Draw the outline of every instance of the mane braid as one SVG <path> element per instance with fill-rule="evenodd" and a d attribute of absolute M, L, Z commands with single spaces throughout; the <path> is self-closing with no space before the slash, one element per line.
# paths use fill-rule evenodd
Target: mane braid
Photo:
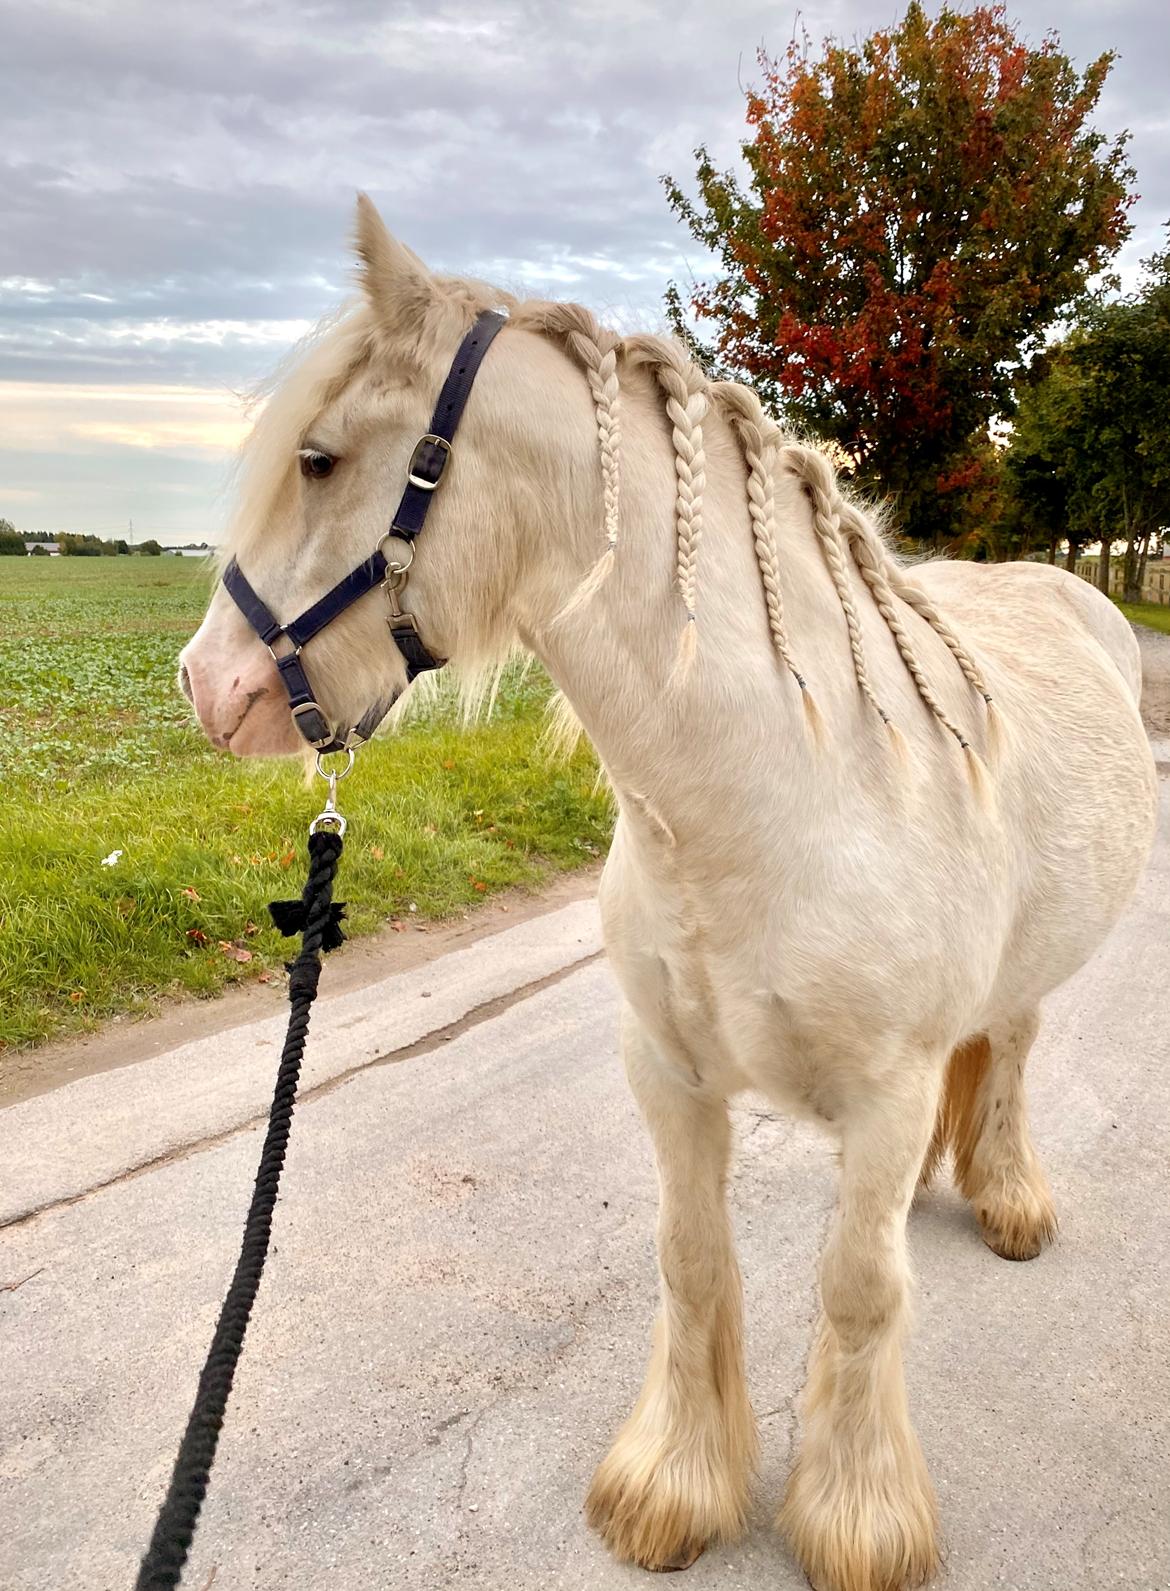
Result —
<path fill-rule="evenodd" d="M 696 649 L 697 554 L 702 532 L 702 496 L 705 486 L 705 463 L 702 424 L 710 405 L 706 377 L 675 343 L 651 336 L 636 336 L 625 340 L 624 351 L 631 363 L 648 365 L 666 397 L 666 411 L 672 425 L 676 480 L 677 585 L 686 613 L 674 676 L 675 684 L 682 683 L 691 667 Z"/>
<path fill-rule="evenodd" d="M 953 736 L 965 752 L 969 747 L 969 742 L 958 727 L 950 719 L 926 678 L 897 608 L 892 590 L 881 560 L 866 537 L 850 537 L 850 542 L 858 567 L 891 634 L 922 700 L 943 727 Z"/>
<path fill-rule="evenodd" d="M 559 624 L 591 599 L 611 575 L 616 559 L 620 520 L 620 390 L 618 372 L 619 337 L 600 326 L 589 310 L 575 304 L 554 302 L 523 304 L 510 317 L 512 322 L 560 340 L 585 371 L 594 403 L 600 451 L 604 509 L 605 550 L 552 622 Z"/>
<path fill-rule="evenodd" d="M 951 652 L 968 682 L 984 701 L 987 715 L 988 743 L 993 759 L 999 744 L 999 716 L 995 709 L 993 698 L 980 671 L 961 642 L 923 590 L 913 582 L 890 555 L 879 535 L 855 506 L 846 502 L 843 506 L 841 516 L 844 531 L 864 578 L 874 587 L 867 574 L 867 569 L 877 570 L 888 584 L 888 589 L 917 613 L 938 635 Z M 964 737 L 958 736 L 964 751 L 969 749 Z M 955 726 L 947 724 L 953 734 Z"/>
<path fill-rule="evenodd" d="M 800 480 L 810 500 L 814 530 L 820 542 L 846 621 L 857 683 L 867 701 L 893 735 L 900 739 L 890 717 L 878 699 L 870 681 L 866 662 L 860 621 L 849 579 L 839 511 L 841 500 L 832 469 L 827 459 L 817 450 L 800 444 L 788 443 L 781 450 L 781 461 Z"/>
<path fill-rule="evenodd" d="M 776 653 L 797 683 L 813 733 L 819 739 L 821 723 L 805 678 L 797 664 L 785 628 L 775 521 L 775 485 L 767 460 L 767 450 L 781 438 L 780 428 L 765 415 L 755 393 L 738 383 L 720 382 L 712 384 L 709 392 L 742 445 L 747 471 L 747 495 L 757 562 L 763 588 L 770 635 Z"/>

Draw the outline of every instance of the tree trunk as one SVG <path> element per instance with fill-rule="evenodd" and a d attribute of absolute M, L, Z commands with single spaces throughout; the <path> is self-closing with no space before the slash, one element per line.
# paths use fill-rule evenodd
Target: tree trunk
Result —
<path fill-rule="evenodd" d="M 1049 540 L 1048 555 L 1048 563 L 1055 566 L 1057 558 L 1057 538 L 1053 536 Z"/>
<path fill-rule="evenodd" d="M 1078 547 L 1074 540 L 1070 537 L 1068 543 L 1068 549 L 1065 561 L 1065 568 L 1071 572 L 1075 572 L 1075 568 L 1078 551 Z"/>
<path fill-rule="evenodd" d="M 1098 563 L 1097 574 L 1097 586 L 1104 594 L 1109 595 L 1112 541 L 1103 530 L 1101 538 L 1101 551 Z"/>
<path fill-rule="evenodd" d="M 1139 596 L 1137 600 L 1144 600 L 1144 593 L 1148 559 L 1154 532 L 1147 532 L 1142 539 L 1137 582 Z"/>
<path fill-rule="evenodd" d="M 1126 602 L 1135 603 L 1142 601 L 1142 589 L 1144 584 L 1146 536 L 1135 533 L 1131 538 L 1126 555 L 1123 589 L 1123 597 Z"/>

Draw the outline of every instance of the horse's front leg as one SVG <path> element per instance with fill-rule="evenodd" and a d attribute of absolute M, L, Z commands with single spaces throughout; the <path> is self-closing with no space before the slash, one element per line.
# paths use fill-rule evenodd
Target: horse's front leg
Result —
<path fill-rule="evenodd" d="M 725 1099 L 704 1089 L 684 1060 L 660 1055 L 628 1009 L 623 1022 L 623 1051 L 630 1082 L 654 1142 L 660 1182 L 659 1254 L 662 1300 L 646 1380 L 638 1402 L 593 1478 L 586 1514 L 617 1556 L 652 1569 L 683 1567 L 695 1559 L 710 1540 L 731 1538 L 742 1529 L 758 1440 L 743 1371 L 741 1286 L 724 1199 L 731 1130 Z"/>
<path fill-rule="evenodd" d="M 920 1448 L 910 1421 L 903 1375 L 901 1342 L 908 1311 L 909 1274 L 905 1237 L 906 1217 L 934 1120 L 944 1057 L 914 1056 L 883 1068 L 883 1083 L 853 1078 L 843 1117 L 839 1202 L 821 1264 L 822 1319 L 813 1350 L 803 1403 L 804 1435 L 779 1516 L 779 1525 L 816 1591 L 901 1591 L 926 1579 L 936 1564 L 936 1502 Z"/>

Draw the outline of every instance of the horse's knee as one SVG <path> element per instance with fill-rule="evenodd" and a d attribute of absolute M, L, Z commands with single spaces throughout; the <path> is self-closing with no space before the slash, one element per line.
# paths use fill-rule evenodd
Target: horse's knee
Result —
<path fill-rule="evenodd" d="M 858 1243 L 831 1240 L 822 1259 L 821 1291 L 824 1314 L 841 1346 L 848 1348 L 861 1346 L 895 1327 L 900 1320 L 905 1304 L 907 1281 L 905 1262 L 894 1248 L 868 1247 Z"/>

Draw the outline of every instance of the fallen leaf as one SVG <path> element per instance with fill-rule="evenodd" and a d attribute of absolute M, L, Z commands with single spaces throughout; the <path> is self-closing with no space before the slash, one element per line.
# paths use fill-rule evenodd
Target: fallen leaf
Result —
<path fill-rule="evenodd" d="M 137 903 L 135 898 L 127 896 L 123 896 L 115 902 L 115 908 L 121 917 L 126 918 L 132 915 L 136 908 Z"/>
<path fill-rule="evenodd" d="M 194 901 L 199 901 L 201 897 L 195 888 L 191 886 L 187 886 L 181 892 L 184 898 Z"/>
<path fill-rule="evenodd" d="M 241 963 L 250 962 L 253 958 L 253 953 L 239 942 L 219 941 L 219 948 L 224 955 L 234 961 Z"/>
<path fill-rule="evenodd" d="M 280 857 L 280 866 L 283 868 L 288 868 L 295 858 L 295 850 L 290 850 Z"/>
<path fill-rule="evenodd" d="M 263 984 L 271 983 L 272 974 L 269 972 L 262 972 L 257 977 L 256 982 Z"/>
<path fill-rule="evenodd" d="M 482 881 L 473 881 L 473 888 L 479 892 L 485 892 L 487 888 L 486 883 Z"/>
<path fill-rule="evenodd" d="M 384 848 L 375 845 L 370 847 L 370 854 L 373 859 L 380 861 L 384 859 Z"/>
<path fill-rule="evenodd" d="M 250 919 L 245 922 L 244 933 L 249 936 L 257 934 L 260 930 L 258 925 Z"/>
<path fill-rule="evenodd" d="M 206 944 L 208 936 L 202 928 L 194 927 L 187 930 L 187 937 L 197 944 L 200 945 Z"/>
<path fill-rule="evenodd" d="M 81 1003 L 85 997 L 86 992 L 83 988 L 73 990 L 69 996 L 70 1002 L 76 1005 Z"/>

